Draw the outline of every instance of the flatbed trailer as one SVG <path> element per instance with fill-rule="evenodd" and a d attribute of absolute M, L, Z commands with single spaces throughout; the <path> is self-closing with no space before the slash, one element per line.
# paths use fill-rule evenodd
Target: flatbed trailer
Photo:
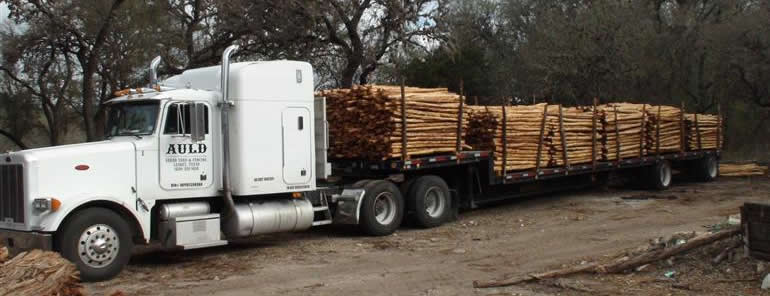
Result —
<path fill-rule="evenodd" d="M 464 151 L 459 153 L 445 154 L 417 157 L 407 160 L 396 159 L 377 161 L 353 160 L 332 160 L 332 175 L 341 179 L 341 184 L 352 184 L 361 180 L 389 180 L 398 184 L 408 184 L 411 180 L 424 176 L 438 176 L 448 184 L 452 195 L 452 207 L 456 209 L 467 208 L 475 208 L 480 205 L 507 199 L 585 187 L 602 182 L 612 174 L 641 172 L 644 177 L 643 181 L 649 189 L 666 190 L 671 183 L 671 170 L 677 169 L 702 181 L 710 181 L 717 177 L 718 171 L 718 161 L 721 156 L 721 150 L 710 150 L 664 153 L 636 158 L 628 158 L 617 161 L 598 161 L 594 163 L 579 164 L 570 166 L 538 168 L 508 172 L 502 176 L 495 173 L 492 155 L 490 151 Z M 407 195 L 407 186 L 401 186 L 403 194 Z"/>

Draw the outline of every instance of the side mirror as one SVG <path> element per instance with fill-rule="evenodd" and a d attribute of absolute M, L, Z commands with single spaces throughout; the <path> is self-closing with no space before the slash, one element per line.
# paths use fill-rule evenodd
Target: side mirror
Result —
<path fill-rule="evenodd" d="M 205 109 L 205 105 L 200 103 L 189 103 L 188 105 L 190 109 L 190 137 L 193 142 L 199 142 L 205 140 L 206 126 Z"/>

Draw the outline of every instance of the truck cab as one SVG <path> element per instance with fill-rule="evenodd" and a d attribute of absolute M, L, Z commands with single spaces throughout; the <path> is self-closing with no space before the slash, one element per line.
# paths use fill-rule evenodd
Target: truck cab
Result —
<path fill-rule="evenodd" d="M 53 249 L 76 264 L 84 280 L 102 280 L 115 276 L 130 257 L 133 245 L 158 241 L 163 247 L 189 249 L 226 244 L 228 239 L 272 232 L 303 230 L 313 225 L 318 215 L 306 194 L 315 190 L 318 173 L 315 169 L 315 135 L 313 79 L 312 67 L 308 63 L 291 61 L 247 62 L 229 64 L 229 54 L 223 62 L 228 65 L 190 70 L 144 89 L 129 90 L 106 103 L 108 118 L 103 141 L 20 151 L 0 154 L 0 239 L 12 252 L 32 248 Z"/>

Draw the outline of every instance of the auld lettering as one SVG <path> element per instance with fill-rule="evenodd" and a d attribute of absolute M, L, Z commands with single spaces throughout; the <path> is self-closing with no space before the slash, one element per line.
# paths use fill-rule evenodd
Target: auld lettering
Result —
<path fill-rule="evenodd" d="M 166 154 L 202 154 L 206 152 L 207 148 L 206 144 L 201 143 L 197 144 L 169 144 L 168 149 Z"/>

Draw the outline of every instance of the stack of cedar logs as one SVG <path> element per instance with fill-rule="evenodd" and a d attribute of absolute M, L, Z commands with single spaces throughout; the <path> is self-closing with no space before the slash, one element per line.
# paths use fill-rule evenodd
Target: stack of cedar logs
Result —
<path fill-rule="evenodd" d="M 687 146 L 690 151 L 706 149 L 720 149 L 722 146 L 722 138 L 721 121 L 720 116 L 704 114 L 686 114 L 685 126 L 688 130 L 687 137 Z"/>
<path fill-rule="evenodd" d="M 494 150 L 495 170 L 500 172 L 504 171 L 519 170 L 536 167 L 548 167 L 549 160 L 546 154 L 548 150 L 547 146 L 551 141 L 542 129 L 544 115 L 546 115 L 546 103 L 536 105 L 510 106 L 503 107 L 499 106 L 490 107 L 490 113 L 497 118 L 498 124 L 494 131 Z M 540 163 L 537 163 L 539 157 Z"/>
<path fill-rule="evenodd" d="M 464 122 L 460 96 L 443 88 L 432 89 L 409 87 L 405 88 L 405 107 L 402 114 L 401 87 L 389 86 L 365 85 L 367 86 L 356 86 L 351 89 L 336 89 L 323 91 L 319 94 L 327 99 L 327 120 L 329 124 L 329 158 L 342 159 L 354 159 L 377 160 L 454 152 L 467 148 L 464 144 L 461 132 L 463 128 L 457 124 L 462 120 Z M 402 131 L 403 117 L 406 121 L 406 128 Z"/>
<path fill-rule="evenodd" d="M 403 103 L 401 88 L 396 86 L 365 85 L 351 88 L 322 91 L 319 95 L 326 97 L 329 128 L 329 157 L 335 159 L 358 159 L 367 160 L 408 159 L 412 157 L 443 153 L 453 153 L 468 149 L 493 152 L 495 171 L 499 174 L 506 172 L 551 167 L 558 167 L 639 157 L 662 153 L 721 148 L 721 119 L 717 115 L 685 114 L 677 107 L 643 104 L 619 103 L 582 107 L 567 107 L 545 104 L 506 106 L 464 106 L 461 96 L 442 88 L 427 88 L 405 87 Z"/>
<path fill-rule="evenodd" d="M 542 104 L 521 106 L 467 106 L 468 127 L 465 135 L 466 143 L 478 150 L 494 151 L 495 170 L 498 174 L 511 171 L 591 163 L 595 161 L 611 161 L 669 152 L 681 152 L 684 147 L 682 132 L 687 135 L 687 140 L 691 142 L 698 136 L 695 130 L 678 107 L 656 106 L 646 104 L 612 103 L 594 107 L 566 107 Z M 704 117 L 703 129 L 699 127 L 702 149 L 716 149 L 716 140 L 704 141 L 707 136 L 716 139 L 714 135 L 720 133 L 717 115 L 698 115 L 699 120 Z"/>
<path fill-rule="evenodd" d="M 669 106 L 662 106 L 658 105 L 653 107 L 650 111 L 650 130 L 649 137 L 651 138 L 649 151 L 660 152 L 667 152 L 682 151 L 683 123 L 683 114 L 680 108 Z"/>
<path fill-rule="evenodd" d="M 499 108 L 494 106 L 465 106 L 468 120 L 464 139 L 466 144 L 472 147 L 472 149 L 482 151 L 493 151 L 496 149 L 495 142 L 500 117 L 494 115 L 494 109 Z"/>
<path fill-rule="evenodd" d="M 602 148 L 601 158 L 605 161 L 614 161 L 614 160 L 644 156 L 646 153 L 646 135 L 648 118 L 647 113 L 642 111 L 630 104 L 618 103 L 614 103 L 600 106 L 599 111 L 601 120 Z"/>
<path fill-rule="evenodd" d="M 563 166 L 567 163 L 576 164 L 592 162 L 595 155 L 599 155 L 601 147 L 599 140 L 599 121 L 595 122 L 592 108 L 563 108 L 559 105 L 536 104 L 538 105 L 500 106 L 468 106 L 468 123 L 464 141 L 476 150 L 485 150 L 494 152 L 495 168 L 497 172 L 521 170 L 539 167 Z"/>
<path fill-rule="evenodd" d="M 547 138 L 552 139 L 547 143 L 549 150 L 549 166 L 562 166 L 574 164 L 580 164 L 593 162 L 600 154 L 602 149 L 601 142 L 601 122 L 599 122 L 598 113 L 594 115 L 594 108 L 590 107 L 572 107 L 566 108 L 559 105 L 549 105 L 549 109 L 546 128 L 547 130 Z"/>

